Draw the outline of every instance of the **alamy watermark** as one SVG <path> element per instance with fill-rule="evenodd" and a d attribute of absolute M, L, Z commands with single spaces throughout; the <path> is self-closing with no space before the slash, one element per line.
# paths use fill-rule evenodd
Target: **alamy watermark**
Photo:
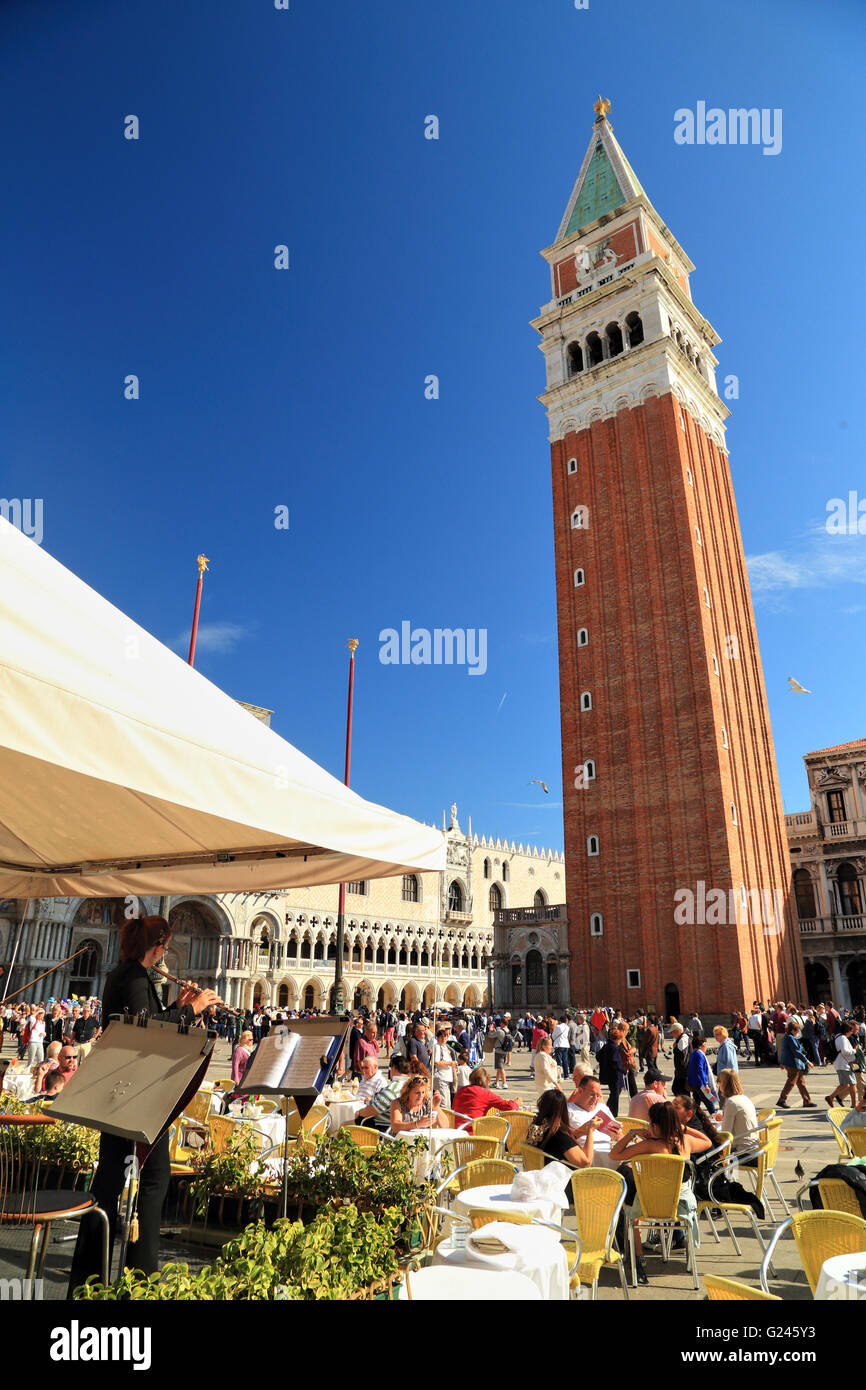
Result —
<path fill-rule="evenodd" d="M 467 667 L 469 675 L 484 675 L 487 669 L 487 630 L 479 628 L 459 629 L 437 629 L 413 628 L 409 620 L 402 620 L 399 632 L 391 628 L 381 630 L 379 634 L 379 662 L 386 665 L 462 665 Z"/>
<path fill-rule="evenodd" d="M 866 498 L 860 500 L 855 490 L 849 490 L 847 499 L 835 498 L 829 500 L 825 506 L 828 514 L 825 526 L 828 534 L 835 535 L 866 535 Z"/>
<path fill-rule="evenodd" d="M 36 545 L 41 545 L 44 536 L 43 517 L 43 499 L 39 498 L 8 499 L 0 497 L 0 516 L 24 534 L 35 541 Z"/>
<path fill-rule="evenodd" d="M 42 1279 L 16 1278 L 0 1279 L 0 1301 L 42 1301 L 44 1296 Z"/>
<path fill-rule="evenodd" d="M 746 889 L 744 885 L 737 889 L 707 888 L 705 881 L 698 881 L 694 890 L 687 887 L 676 888 L 674 895 L 674 922 L 678 925 L 750 925 L 763 927 L 765 935 L 780 935 L 785 919 L 785 892 L 780 889 Z"/>
<path fill-rule="evenodd" d="M 782 108 L 707 108 L 706 102 L 698 100 L 694 111 L 689 108 L 678 108 L 674 114 L 674 141 L 680 145 L 761 145 L 763 155 L 778 155 L 782 148 Z"/>

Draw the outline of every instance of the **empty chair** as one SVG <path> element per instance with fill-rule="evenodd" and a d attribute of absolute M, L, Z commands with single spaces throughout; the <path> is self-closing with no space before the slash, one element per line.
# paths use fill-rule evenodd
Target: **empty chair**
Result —
<path fill-rule="evenodd" d="M 781 1301 L 778 1295 L 773 1295 L 739 1281 L 705 1274 L 703 1280 L 709 1301 Z"/>
<path fill-rule="evenodd" d="M 789 1228 L 793 1233 L 798 1253 L 814 1297 L 822 1266 L 826 1260 L 839 1255 L 866 1252 L 866 1222 L 862 1218 L 835 1211 L 796 1212 L 780 1224 L 774 1232 L 762 1262 L 760 1276 L 762 1290 L 768 1293 L 767 1275 L 775 1245 Z"/>

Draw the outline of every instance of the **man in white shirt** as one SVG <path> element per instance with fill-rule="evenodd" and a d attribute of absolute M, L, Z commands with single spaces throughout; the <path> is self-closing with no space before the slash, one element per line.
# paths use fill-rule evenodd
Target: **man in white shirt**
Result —
<path fill-rule="evenodd" d="M 377 1060 L 370 1056 L 362 1059 L 359 1066 L 361 1077 L 357 1094 L 357 1099 L 365 1104 L 369 1103 L 372 1097 L 387 1084 L 379 1070 Z"/>
<path fill-rule="evenodd" d="M 607 1106 L 602 1103 L 602 1088 L 600 1082 L 591 1075 L 584 1075 L 569 1100 L 568 1107 L 570 1121 L 573 1128 L 581 1133 L 581 1140 L 588 1131 L 589 1122 L 596 1116 L 602 1116 L 602 1125 L 594 1131 L 593 1167 L 617 1167 L 609 1159 L 611 1145 L 621 1136 L 622 1128 Z"/>
<path fill-rule="evenodd" d="M 563 1076 L 567 1077 L 571 1069 L 569 1065 L 569 1033 L 568 1020 L 564 1016 L 554 1025 L 553 1036 L 553 1045 L 555 1058 Z"/>

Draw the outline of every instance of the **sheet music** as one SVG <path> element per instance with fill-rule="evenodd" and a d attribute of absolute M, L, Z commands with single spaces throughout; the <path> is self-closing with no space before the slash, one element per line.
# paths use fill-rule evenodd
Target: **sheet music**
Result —
<path fill-rule="evenodd" d="M 299 1045 L 295 1051 L 291 1063 L 291 1081 L 297 1085 L 310 1088 L 314 1087 L 321 1071 L 321 1058 L 326 1055 L 334 1040 L 332 1036 L 319 1034 L 299 1036 Z"/>
<path fill-rule="evenodd" d="M 282 1030 L 267 1035 L 259 1044 L 251 1063 L 244 1076 L 242 1084 L 244 1089 L 253 1091 L 257 1088 L 277 1089 L 283 1084 L 287 1070 L 301 1044 L 301 1035 L 296 1033 L 287 1034 Z"/>

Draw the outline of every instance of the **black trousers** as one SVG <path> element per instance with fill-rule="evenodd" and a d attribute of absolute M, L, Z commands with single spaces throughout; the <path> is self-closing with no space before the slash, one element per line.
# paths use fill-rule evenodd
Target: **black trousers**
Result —
<path fill-rule="evenodd" d="M 167 1133 L 151 1151 L 140 1171 L 138 1202 L 139 1240 L 127 1246 L 126 1264 L 147 1274 L 155 1273 L 159 1267 L 159 1243 L 161 1214 L 170 1179 L 169 1137 Z M 103 1133 L 100 1140 L 99 1161 L 91 1192 L 106 1213 L 109 1223 L 109 1260 L 111 1265 L 117 1223 L 118 1201 L 125 1182 L 127 1160 L 136 1147 L 134 1141 Z M 70 1273 L 69 1295 L 92 1274 L 101 1273 L 101 1222 L 97 1216 L 84 1216 L 81 1221 Z"/>

